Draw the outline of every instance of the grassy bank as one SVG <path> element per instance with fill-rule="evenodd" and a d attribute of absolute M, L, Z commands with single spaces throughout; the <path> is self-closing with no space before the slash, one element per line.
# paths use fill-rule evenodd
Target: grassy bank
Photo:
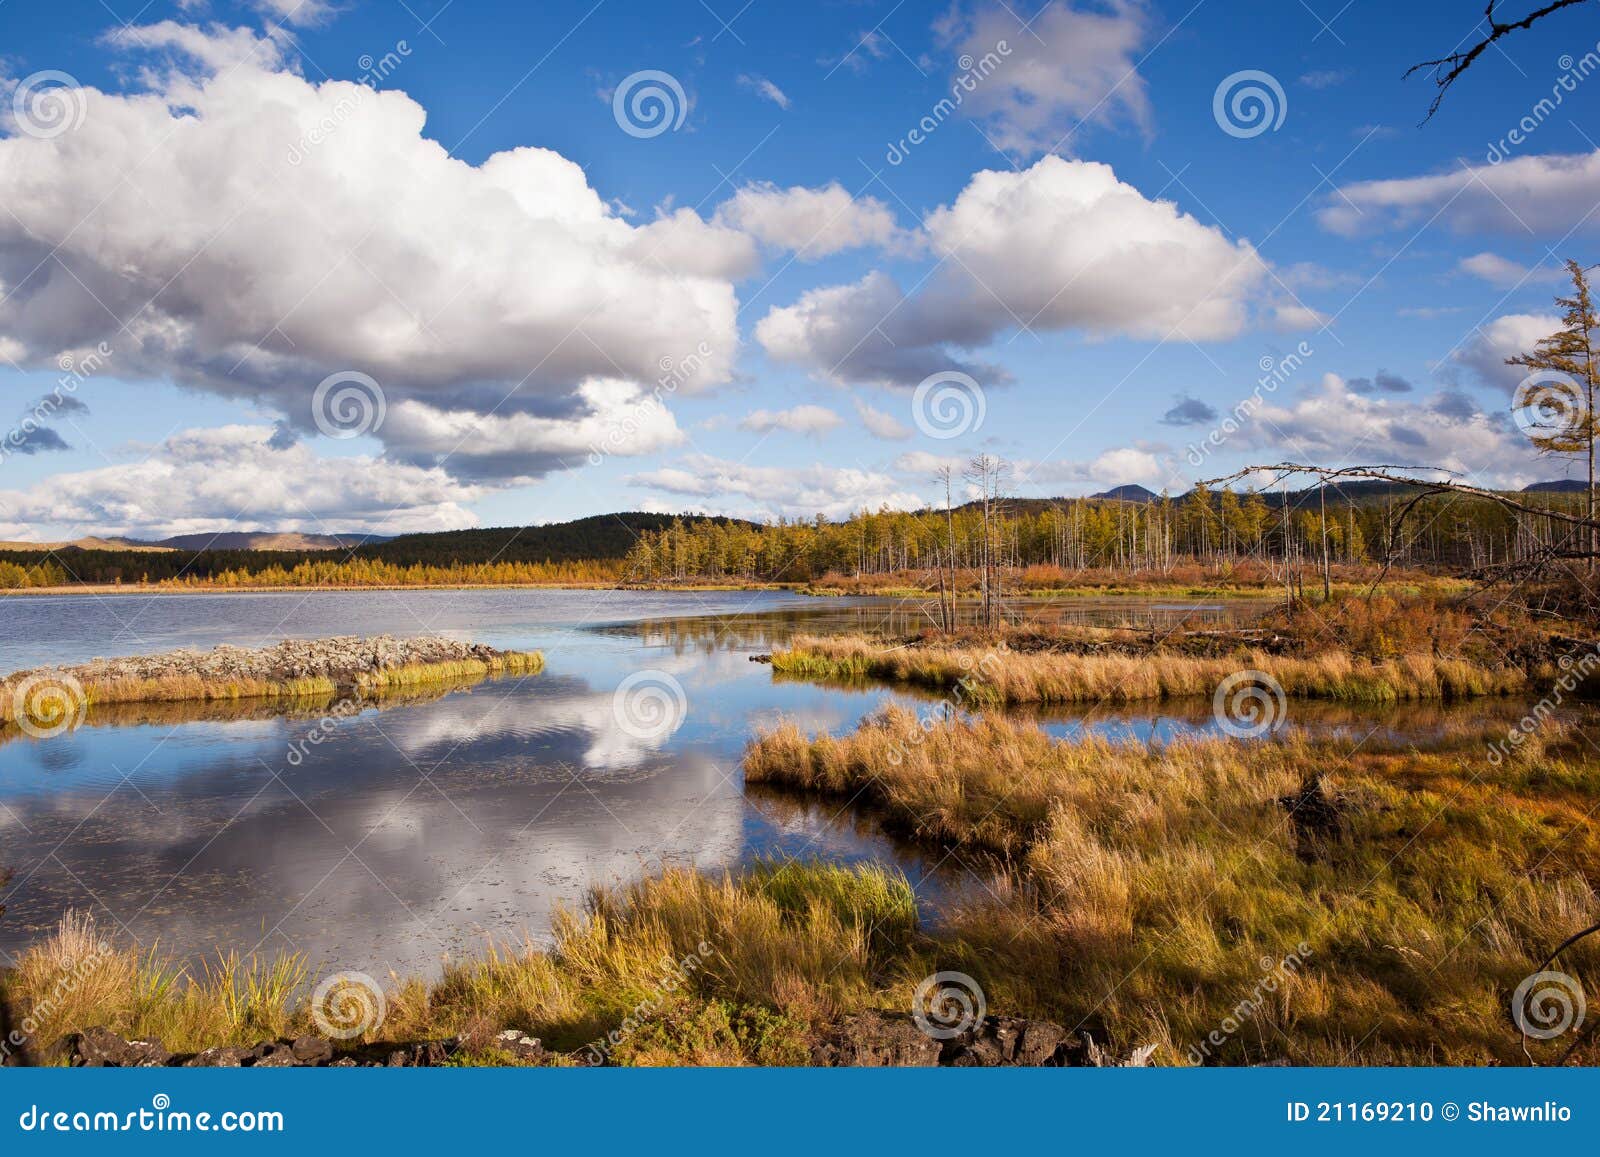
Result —
<path fill-rule="evenodd" d="M 1286 1058 L 1296 1064 L 1528 1063 L 1508 1008 L 1511 991 L 1565 937 L 1600 918 L 1600 837 L 1587 818 L 1600 787 L 1600 766 L 1580 737 L 1552 724 L 1499 764 L 1484 759 L 1484 736 L 1461 732 L 1433 752 L 1344 743 L 1245 744 L 1214 739 L 1156 747 L 1100 741 L 1054 742 L 1032 726 L 1001 720 L 944 724 L 927 732 L 910 712 L 892 711 L 844 737 L 807 736 L 791 725 L 763 734 L 746 751 L 747 780 L 862 801 L 912 838 L 969 862 L 977 851 L 1000 856 L 1011 868 L 949 926 L 943 961 L 980 979 L 992 1006 L 1094 1028 L 1120 1048 L 1156 1042 L 1165 1062 L 1244 1063 Z M 1600 946 L 1591 938 L 1563 956 L 1559 967 L 1580 978 L 1600 976 Z M 1530 1041 L 1534 1056 L 1548 1062 L 1574 1040 L 1570 1035 L 1550 1046 Z"/>
<path fill-rule="evenodd" d="M 464 1036 L 462 1063 L 503 1063 L 491 1040 L 504 1027 L 530 1032 L 556 1051 L 582 1051 L 592 1044 L 617 1064 L 805 1064 L 816 1025 L 836 1012 L 885 1002 L 906 1006 L 927 962 L 918 952 L 914 897 L 902 877 L 869 867 L 854 869 L 800 863 L 758 867 L 734 878 L 673 869 L 634 885 L 594 895 L 586 911 L 558 917 L 552 948 L 490 949 L 480 956 L 450 963 L 437 983 L 388 977 L 385 1020 L 349 1044 Z M 226 955 L 201 968 L 185 969 L 155 952 L 104 944 L 100 929 L 82 916 L 69 916 L 56 936 L 25 952 L 2 984 L 22 1017 L 37 1017 L 39 1043 L 97 1024 L 129 1038 L 159 1039 L 175 1053 L 319 1031 L 308 998 L 319 978 L 300 955 L 253 962 Z"/>
<path fill-rule="evenodd" d="M 267 649 L 218 648 L 211 652 L 174 652 L 164 655 L 95 661 L 77 666 L 20 671 L 0 681 L 0 725 L 27 722 L 47 729 L 60 726 L 70 717 L 97 706 L 143 703 L 258 701 L 318 702 L 337 696 L 381 697 L 450 682 L 464 682 L 500 674 L 538 674 L 545 663 L 541 652 L 504 651 L 443 640 L 383 640 L 329 640 L 307 643 L 289 641 Z"/>
<path fill-rule="evenodd" d="M 746 753 L 747 778 L 811 796 L 851 798 L 960 870 L 969 896 L 934 930 L 919 926 L 911 891 L 899 873 L 805 863 L 762 865 L 734 876 L 677 870 L 594 895 L 585 910 L 558 918 L 552 947 L 497 948 L 447 965 L 440 980 L 385 979 L 386 1019 L 350 1043 L 465 1037 L 460 1063 L 505 1063 L 493 1036 L 514 1027 L 568 1052 L 592 1046 L 616 1064 L 799 1064 L 838 1017 L 867 1008 L 909 1012 L 918 983 L 937 969 L 967 972 L 983 990 L 990 1012 L 1047 1018 L 1122 1051 L 1153 1044 L 1157 1063 L 1527 1064 L 1523 1040 L 1508 1016 L 1509 995 L 1558 942 L 1600 917 L 1600 836 L 1586 818 L 1600 789 L 1600 766 L 1579 737 L 1551 722 L 1503 761 L 1484 760 L 1484 736 L 1462 728 L 1425 753 L 1400 744 L 1183 742 L 1161 747 L 1099 741 L 1053 742 L 1032 727 L 996 720 L 925 729 L 904 711 L 889 713 L 842 737 L 809 736 L 788 725 L 759 736 Z M 208 967 L 182 969 L 153 951 L 100 946 L 99 932 L 76 917 L 0 979 L 20 1016 L 38 1016 L 40 1042 L 99 1023 L 128 1038 L 158 1038 L 176 1053 L 318 1031 L 306 998 L 322 975 L 299 956 L 252 962 L 221 956 Z M 1600 946 L 1589 939 L 1564 955 L 1556 967 L 1588 983 L 1600 973 Z M 1561 1058 L 1572 1034 L 1527 1046 L 1541 1064 Z M 1583 1064 L 1600 1060 L 1592 1041 L 1574 1055 Z"/>
<path fill-rule="evenodd" d="M 787 649 L 772 653 L 772 667 L 779 675 L 804 679 L 848 681 L 884 680 L 946 693 L 960 689 L 964 699 L 982 706 L 1094 702 L 1115 703 L 1210 695 L 1231 675 L 1244 670 L 1261 671 L 1278 682 L 1286 695 L 1371 704 L 1509 694 L 1526 689 L 1528 678 L 1515 667 L 1491 668 L 1472 661 L 1418 653 L 1372 662 L 1335 649 L 1306 659 L 1249 650 L 1225 657 L 1179 655 L 1073 654 L 1014 651 L 1004 647 L 919 645 L 896 646 L 859 638 L 800 637 Z"/>

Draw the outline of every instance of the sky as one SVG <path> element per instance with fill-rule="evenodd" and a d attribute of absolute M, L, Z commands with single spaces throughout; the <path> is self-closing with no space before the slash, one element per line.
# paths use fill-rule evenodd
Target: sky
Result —
<path fill-rule="evenodd" d="M 1479 38 L 1482 5 L 1454 0 L 1145 0 L 959 1 L 551 0 L 535 5 L 476 0 L 14 0 L 0 5 L 0 540 L 268 529 L 383 533 L 541 523 L 624 509 L 802 519 L 931 502 L 937 469 L 984 452 L 1004 460 L 1011 494 L 1070 497 L 1135 482 L 1161 492 L 1275 461 L 1443 467 L 1471 484 L 1510 487 L 1578 474 L 1570 461 L 1537 457 L 1511 406 L 1525 373 L 1503 363 L 1553 330 L 1563 260 L 1600 261 L 1600 3 L 1560 13 L 1491 47 L 1427 117 L 1435 86 L 1406 68 Z"/>

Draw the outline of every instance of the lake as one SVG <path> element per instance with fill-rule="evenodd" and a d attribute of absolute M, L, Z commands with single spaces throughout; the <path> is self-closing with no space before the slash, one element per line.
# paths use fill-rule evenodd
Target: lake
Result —
<path fill-rule="evenodd" d="M 546 941 L 554 911 L 580 906 L 589 888 L 627 881 L 671 863 L 721 870 L 764 857 L 816 856 L 842 862 L 877 861 L 904 869 L 931 920 L 950 900 L 987 884 L 983 865 L 909 851 L 851 809 L 744 790 L 738 760 L 753 730 L 789 718 L 809 730 L 844 731 L 887 702 L 927 709 L 929 696 L 774 680 L 770 667 L 750 660 L 794 633 L 863 628 L 907 633 L 929 621 L 921 604 L 869 598 L 819 599 L 777 591 L 736 593 L 524 590 L 401 591 L 25 597 L 0 599 L 0 673 L 45 663 L 230 643 L 257 647 L 284 637 L 434 633 L 546 654 L 544 674 L 433 688 L 323 724 L 322 713 L 261 704 L 130 705 L 91 712 L 88 725 L 43 741 L 12 733 L 0 746 L 0 864 L 15 870 L 0 924 L 0 952 L 11 954 L 49 932 L 67 907 L 88 909 L 123 936 L 194 960 L 222 950 L 305 953 L 316 968 L 436 976 L 443 958 L 478 952 L 487 941 Z M 1034 714 L 1053 733 L 1158 740 L 1213 728 L 1208 702 L 1135 709 L 1074 709 Z M 1251 604 L 1187 604 L 1125 599 L 1071 599 L 1019 611 L 1083 623 L 1161 625 L 1193 618 L 1224 622 L 1254 613 Z M 1440 705 L 1374 714 L 1296 702 L 1294 725 L 1357 734 L 1435 729 L 1459 713 Z"/>

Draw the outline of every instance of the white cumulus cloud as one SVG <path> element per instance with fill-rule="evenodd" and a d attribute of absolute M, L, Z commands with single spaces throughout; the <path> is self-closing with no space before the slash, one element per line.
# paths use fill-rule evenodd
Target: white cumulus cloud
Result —
<path fill-rule="evenodd" d="M 728 509 L 729 499 L 744 499 L 769 516 L 809 517 L 819 513 L 834 520 L 865 509 L 875 510 L 885 505 L 895 509 L 913 510 L 923 505 L 917 495 L 902 488 L 892 476 L 878 471 L 822 465 L 795 467 L 757 466 L 696 454 L 685 459 L 682 464 L 631 475 L 628 480 L 633 485 L 679 495 L 716 501 L 708 503 L 715 508 Z"/>
<path fill-rule="evenodd" d="M 0 141 L 0 267 L 0 331 L 21 348 L 23 364 L 45 366 L 62 350 L 109 343 L 117 377 L 158 379 L 260 401 L 307 434 L 315 432 L 310 400 L 317 383 L 335 371 L 360 371 L 380 382 L 396 420 L 375 432 L 405 452 L 426 411 L 497 416 L 499 430 L 534 418 L 580 424 L 597 409 L 583 384 L 600 378 L 653 383 L 661 367 L 705 349 L 678 388 L 686 392 L 729 381 L 739 345 L 733 279 L 753 267 L 751 239 L 682 210 L 638 228 L 617 215 L 573 161 L 537 146 L 502 151 L 475 165 L 454 158 L 425 134 L 426 111 L 405 93 L 338 81 L 313 83 L 287 70 L 254 33 L 163 24 L 116 34 L 124 48 L 163 46 L 183 69 L 146 79 L 156 90 L 115 95 L 84 88 L 82 125 L 47 140 L 13 132 Z M 551 460 L 500 458 L 508 478 L 538 474 Z"/>
<path fill-rule="evenodd" d="M 866 247 L 889 248 L 905 244 L 892 212 L 882 201 L 869 196 L 853 197 L 837 180 L 817 189 L 799 186 L 783 189 L 769 183 L 747 185 L 718 207 L 715 217 L 717 224 L 747 233 L 770 247 L 796 253 L 802 260 L 820 258 L 848 249 Z"/>
<path fill-rule="evenodd" d="M 1494 164 L 1461 165 L 1441 173 L 1418 177 L 1361 181 L 1341 187 L 1318 213 L 1320 224 L 1338 234 L 1355 235 L 1385 227 L 1407 228 L 1438 220 L 1459 232 L 1506 232 L 1522 235 L 1539 232 L 1563 236 L 1581 227 L 1600 225 L 1600 152 L 1519 156 Z"/>
<path fill-rule="evenodd" d="M 771 357 L 806 366 L 823 378 L 841 382 L 910 385 L 937 371 L 957 368 L 990 385 L 1005 377 L 990 367 L 969 365 L 951 350 L 972 350 L 1008 329 L 1073 330 L 1092 336 L 1205 341 L 1232 338 L 1252 323 L 1263 300 L 1268 267 L 1248 242 L 1231 240 L 1167 202 L 1149 200 L 1103 164 L 1046 157 L 1022 172 L 983 171 L 975 175 L 953 204 L 934 210 L 924 224 L 931 249 L 947 259 L 923 290 L 909 297 L 891 276 L 875 271 L 854 284 L 813 289 L 792 305 L 771 310 L 757 326 L 756 337 Z M 1310 325 L 1315 316 L 1280 313 L 1277 320 Z"/>
<path fill-rule="evenodd" d="M 1014 6 L 985 0 L 969 13 L 956 12 L 937 27 L 958 54 L 961 74 L 972 77 L 970 93 L 962 86 L 962 111 L 978 120 L 987 136 L 998 148 L 1024 157 L 1045 151 L 1075 152 L 1076 134 L 1083 125 L 1126 122 L 1148 130 L 1150 113 L 1146 84 L 1138 69 L 1138 59 L 1149 37 L 1150 20 L 1143 0 L 1110 0 L 1097 6 L 1060 0 L 1047 6 L 1024 28 Z M 998 62 L 976 75 L 965 60 Z"/>
<path fill-rule="evenodd" d="M 326 458 L 315 455 L 305 443 L 273 449 L 271 427 L 231 425 L 182 432 L 166 440 L 140 460 L 56 475 L 25 490 L 0 490 L 0 522 L 27 525 L 65 525 L 73 532 L 158 537 L 182 534 L 265 528 L 320 533 L 368 531 L 395 533 L 448 529 L 476 525 L 477 519 L 465 505 L 482 496 L 483 489 L 459 482 L 444 472 L 370 457 Z"/>
<path fill-rule="evenodd" d="M 796 433 L 818 435 L 837 428 L 844 424 L 843 419 L 833 411 L 821 406 L 806 404 L 779 411 L 760 409 L 752 412 L 739 422 L 739 428 L 749 431 L 763 433 L 780 430 Z"/>

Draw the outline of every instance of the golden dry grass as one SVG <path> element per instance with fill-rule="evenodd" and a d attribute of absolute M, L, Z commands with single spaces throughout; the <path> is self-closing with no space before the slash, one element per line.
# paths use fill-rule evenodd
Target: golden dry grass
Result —
<path fill-rule="evenodd" d="M 916 907 L 904 877 L 875 868 L 790 863 L 758 866 L 736 877 L 673 869 L 625 888 L 594 894 L 585 912 L 558 917 L 553 948 L 491 946 L 480 956 L 449 963 L 437 983 L 390 977 L 386 983 L 387 1020 L 351 1043 L 468 1036 L 467 1061 L 482 1052 L 493 1033 L 510 1026 L 539 1036 L 551 1047 L 580 1052 L 595 1043 L 617 1063 L 805 1063 L 810 1032 L 819 1020 L 875 1001 L 897 955 L 906 960 L 915 935 Z M 154 952 L 107 944 L 91 919 L 69 912 L 56 935 L 23 953 L 17 968 L 0 982 L 43 1044 L 97 1024 L 130 1038 L 157 1038 L 177 1053 L 317 1030 L 308 999 L 317 978 L 298 955 L 248 962 L 229 956 L 198 968 L 184 968 Z M 912 967 L 899 983 L 906 1001 L 919 974 Z M 631 1027 L 618 1041 L 607 1040 L 623 1023 Z"/>
<path fill-rule="evenodd" d="M 1373 662 L 1337 650 L 1303 658 L 1253 651 L 1217 658 L 1165 653 L 1156 655 L 1080 654 L 1012 651 L 1001 646 L 895 646 L 859 638 L 799 636 L 789 648 L 772 653 L 773 672 L 786 677 L 842 681 L 883 680 L 947 692 L 959 689 L 964 700 L 983 706 L 1092 702 L 1115 703 L 1211 695 L 1227 676 L 1246 670 L 1261 671 L 1277 681 L 1287 695 L 1373 704 L 1411 700 L 1448 699 L 1510 694 L 1527 688 L 1527 676 L 1515 668 L 1492 669 L 1464 659 L 1415 654 Z"/>
<path fill-rule="evenodd" d="M 1507 1008 L 1511 991 L 1565 936 L 1600 919 L 1600 839 L 1586 818 L 1600 792 L 1600 764 L 1555 726 L 1496 766 L 1474 736 L 1436 752 L 1359 748 L 1348 742 L 1243 743 L 1212 738 L 1155 746 L 1098 740 L 1052 741 L 1032 726 L 993 719 L 925 726 L 909 711 L 891 710 L 844 737 L 807 736 L 791 725 L 763 734 L 746 751 L 749 781 L 866 799 L 896 827 L 927 843 L 1000 854 L 1007 865 L 948 931 L 947 956 L 983 983 L 991 1006 L 1093 1028 L 1121 1049 L 1155 1042 L 1168 1062 L 1421 1063 L 1527 1063 Z M 1300 833 L 1281 801 L 1318 775 L 1343 812 L 1342 833 L 1322 837 Z M 1578 977 L 1600 978 L 1600 946 L 1591 938 L 1564 956 L 1560 966 Z M 1240 1003 L 1258 997 L 1262 1005 L 1241 1018 Z M 1559 1055 L 1533 1041 L 1536 1057 Z"/>
<path fill-rule="evenodd" d="M 815 864 L 765 864 L 736 875 L 675 870 L 594 896 L 584 912 L 558 918 L 552 947 L 500 946 L 448 965 L 438 982 L 387 978 L 388 1020 L 360 1041 L 467 1036 L 466 1063 L 504 1061 L 489 1042 L 504 1027 L 528 1031 L 558 1049 L 596 1048 L 618 1064 L 803 1064 L 822 1027 L 859 1008 L 910 1010 L 917 982 L 935 970 L 962 970 L 978 980 L 993 1012 L 1049 1018 L 1122 1051 L 1154 1043 L 1159 1063 L 1527 1064 L 1523 1041 L 1509 1018 L 1510 993 L 1564 937 L 1600 919 L 1600 833 L 1589 818 L 1600 795 L 1600 762 L 1577 733 L 1552 721 L 1498 761 L 1485 757 L 1489 726 L 1459 725 L 1426 751 L 1399 740 L 1180 741 L 1165 745 L 1051 739 L 1034 726 L 997 717 L 932 725 L 897 708 L 842 736 L 808 735 L 787 724 L 756 737 L 745 754 L 749 782 L 849 799 L 930 850 L 949 850 L 980 878 L 937 930 L 919 928 L 910 888 L 898 873 Z M 94 927 L 75 916 L 1 981 L 21 1014 L 37 1018 L 40 1042 L 95 1024 L 185 1051 L 314 1029 L 305 995 L 318 978 L 296 957 L 179 968 L 155 952 L 101 948 Z M 1338 812 L 1337 824 L 1297 824 L 1283 803 L 1316 781 Z M 1600 937 L 1566 953 L 1556 966 L 1592 988 L 1600 973 Z M 1526 1045 L 1540 1063 L 1557 1061 L 1571 1036 Z M 1599 1061 L 1591 1042 L 1576 1059 Z"/>

